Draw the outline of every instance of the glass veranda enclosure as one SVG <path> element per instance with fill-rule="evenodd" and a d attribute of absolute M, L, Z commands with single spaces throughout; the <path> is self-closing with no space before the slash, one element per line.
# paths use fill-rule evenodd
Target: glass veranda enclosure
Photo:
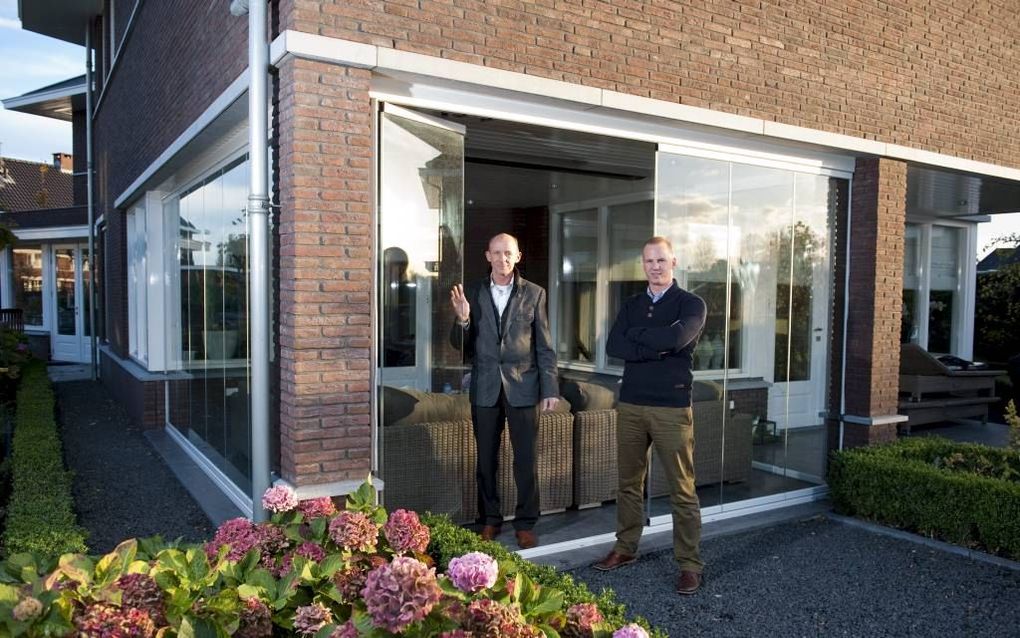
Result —
<path fill-rule="evenodd" d="M 701 296 L 708 304 L 708 319 L 696 350 L 694 398 L 696 479 L 703 509 L 780 500 L 820 485 L 825 469 L 826 437 L 824 423 L 831 323 L 832 227 L 847 205 L 848 175 L 805 165 L 757 164 L 741 154 L 701 156 L 693 149 L 475 116 L 414 110 L 385 104 L 379 116 L 378 347 L 377 426 L 386 506 L 447 513 L 462 523 L 476 517 L 475 458 L 465 375 L 470 368 L 451 332 L 450 286 L 488 276 L 484 253 L 489 237 L 503 231 L 519 237 L 523 257 L 519 273 L 548 290 L 550 323 L 557 351 L 563 412 L 540 416 L 539 476 L 544 516 L 538 526 L 545 542 L 613 531 L 616 482 L 615 429 L 621 362 L 605 355 L 605 339 L 623 299 L 646 290 L 639 254 L 646 239 L 656 233 L 672 240 L 678 260 L 675 276 L 681 286 Z M 651 517 L 668 513 L 668 492 L 654 456 L 647 487 Z M 505 441 L 500 465 L 504 513 L 512 515 L 515 503 L 509 442 Z"/>

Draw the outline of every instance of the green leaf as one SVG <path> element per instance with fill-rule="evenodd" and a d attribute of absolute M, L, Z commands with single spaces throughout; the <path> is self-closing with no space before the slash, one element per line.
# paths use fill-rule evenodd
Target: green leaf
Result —
<path fill-rule="evenodd" d="M 343 566 L 344 561 L 341 555 L 337 554 L 329 554 L 318 566 L 319 574 L 325 578 L 330 578 Z"/>
<path fill-rule="evenodd" d="M 538 625 L 539 631 L 542 631 L 546 638 L 559 638 L 560 634 L 556 630 L 550 626 L 545 624 Z"/>
<path fill-rule="evenodd" d="M 313 538 L 320 541 L 324 538 L 329 522 L 327 518 L 320 517 L 312 520 L 310 524 L 310 528 Z"/>
<path fill-rule="evenodd" d="M 0 603 L 6 602 L 12 604 L 12 606 L 17 604 L 18 600 L 18 589 L 9 585 L 4 584 L 0 584 Z"/>
<path fill-rule="evenodd" d="M 533 614 L 539 615 L 552 613 L 561 609 L 564 602 L 564 598 L 561 591 L 544 588 L 535 603 L 529 607 L 528 611 Z"/>
<path fill-rule="evenodd" d="M 260 568 L 252 571 L 247 577 L 246 584 L 259 588 L 264 592 L 267 599 L 271 600 L 277 598 L 277 582 L 267 570 Z"/>
<path fill-rule="evenodd" d="M 214 624 L 207 619 L 190 616 L 184 616 L 181 622 L 181 626 L 178 632 L 178 638 L 218 638 L 219 634 Z"/>

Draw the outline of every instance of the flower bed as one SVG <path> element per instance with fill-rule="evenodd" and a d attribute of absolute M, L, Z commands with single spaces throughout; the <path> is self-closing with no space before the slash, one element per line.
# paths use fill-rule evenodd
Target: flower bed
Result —
<path fill-rule="evenodd" d="M 244 518 L 225 522 L 205 546 L 167 543 L 158 538 L 126 541 L 99 560 L 76 554 L 64 554 L 55 565 L 23 553 L 9 558 L 0 574 L 0 635 L 27 636 L 89 635 L 114 637 L 199 636 L 352 638 L 356 636 L 438 636 L 448 638 L 530 638 L 539 636 L 641 638 L 650 635 L 643 627 L 618 620 L 618 608 L 608 620 L 593 601 L 568 603 L 563 591 L 535 581 L 515 560 L 500 560 L 486 552 L 472 551 L 448 559 L 441 574 L 428 550 L 442 544 L 413 512 L 398 510 L 389 515 L 375 504 L 375 491 L 368 482 L 348 498 L 346 510 L 337 512 L 329 498 L 298 502 L 289 488 L 270 488 L 262 504 L 273 513 L 271 522 L 256 524 Z"/>
<path fill-rule="evenodd" d="M 934 536 L 965 546 L 975 546 L 1016 559 L 1020 559 L 1020 454 L 1013 451 L 972 444 L 962 444 L 935 437 L 903 439 L 891 445 L 846 450 L 833 455 L 829 470 L 830 495 L 837 511 Z"/>
<path fill-rule="evenodd" d="M 11 494 L 8 504 L 3 537 L 3 550 L 6 555 L 22 552 L 35 552 L 45 556 L 55 557 L 63 553 L 85 551 L 85 531 L 77 525 L 73 509 L 70 473 L 64 468 L 61 444 L 54 415 L 54 396 L 43 362 L 34 361 L 23 368 L 21 383 L 17 393 L 16 414 L 11 453 Z"/>

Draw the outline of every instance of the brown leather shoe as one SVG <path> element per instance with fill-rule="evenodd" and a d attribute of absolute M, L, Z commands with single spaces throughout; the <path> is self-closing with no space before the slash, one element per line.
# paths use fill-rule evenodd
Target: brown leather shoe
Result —
<path fill-rule="evenodd" d="M 523 549 L 528 549 L 536 547 L 539 544 L 538 537 L 532 530 L 519 530 L 515 532 L 518 546 Z"/>
<path fill-rule="evenodd" d="M 490 525 L 485 525 L 480 533 L 480 535 L 483 540 L 490 541 L 495 540 L 498 535 L 499 535 L 501 530 L 500 526 Z"/>
<path fill-rule="evenodd" d="M 700 588 L 702 584 L 702 575 L 696 572 L 684 570 L 680 572 L 677 582 L 676 589 L 678 594 L 685 595 L 691 595 L 697 592 Z"/>
<path fill-rule="evenodd" d="M 601 571 L 610 571 L 627 565 L 633 563 L 637 560 L 636 556 L 632 556 L 611 551 L 604 559 L 593 564 L 594 568 Z"/>

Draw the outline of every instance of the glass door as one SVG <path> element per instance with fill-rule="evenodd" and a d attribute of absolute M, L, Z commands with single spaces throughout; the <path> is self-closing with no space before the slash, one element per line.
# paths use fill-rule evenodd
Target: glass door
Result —
<path fill-rule="evenodd" d="M 464 174 L 464 126 L 387 104 L 380 116 L 378 330 L 378 398 L 382 476 L 385 482 L 384 498 L 388 507 L 448 513 L 458 521 L 468 517 L 475 501 L 473 448 L 465 368 L 459 332 L 451 332 L 455 318 L 450 300 L 450 289 L 463 280 Z"/>
<path fill-rule="evenodd" d="M 52 329 L 52 358 L 57 361 L 86 362 L 90 359 L 87 344 L 87 301 L 81 273 L 87 272 L 87 249 L 77 244 L 71 245 L 57 245 L 53 247 L 54 298 L 55 320 Z"/>

